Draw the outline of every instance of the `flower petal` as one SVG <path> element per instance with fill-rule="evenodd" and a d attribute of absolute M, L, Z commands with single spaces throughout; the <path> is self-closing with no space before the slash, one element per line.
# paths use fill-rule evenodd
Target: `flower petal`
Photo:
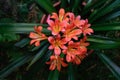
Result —
<path fill-rule="evenodd" d="M 50 26 L 54 26 L 55 25 L 53 21 L 51 19 L 50 21 L 50 16 L 48 16 L 47 21 L 47 22 Z"/>
<path fill-rule="evenodd" d="M 94 32 L 93 29 L 89 28 L 88 28 L 84 30 L 83 33 L 85 37 L 86 35 L 87 34 L 92 35 L 90 34 Z"/>
<path fill-rule="evenodd" d="M 50 44 L 49 49 L 52 50 L 53 48 L 52 44 L 51 46 Z"/>
<path fill-rule="evenodd" d="M 60 61 L 58 61 L 57 66 L 57 70 L 60 71 L 61 69 L 61 65 Z"/>
<path fill-rule="evenodd" d="M 52 35 L 56 35 L 60 32 L 55 31 L 57 32 L 53 31 L 52 30 Z"/>
<path fill-rule="evenodd" d="M 66 49 L 68 48 L 64 45 L 60 45 L 60 48 L 65 49 Z"/>
<path fill-rule="evenodd" d="M 58 19 L 58 17 L 57 13 L 52 13 L 52 14 L 51 18 L 56 19 Z"/>
<path fill-rule="evenodd" d="M 65 12 L 65 11 L 62 7 L 59 11 L 59 17 L 60 17 L 64 16 Z"/>
<path fill-rule="evenodd" d="M 40 31 L 42 30 L 42 26 L 38 26 L 37 28 L 39 32 Z"/>
<path fill-rule="evenodd" d="M 54 42 L 54 38 L 50 36 L 49 38 L 48 36 L 48 40 L 51 44 L 52 43 Z"/>
<path fill-rule="evenodd" d="M 71 62 L 71 58 L 69 54 L 66 55 L 66 60 L 67 62 Z"/>
<path fill-rule="evenodd" d="M 51 27 L 46 28 L 51 31 L 52 30 Z"/>
<path fill-rule="evenodd" d="M 51 64 L 49 68 L 50 70 L 54 70 L 56 68 L 56 64 L 52 63 Z"/>
<path fill-rule="evenodd" d="M 39 37 L 39 35 L 33 32 L 30 32 L 30 33 L 29 37 L 35 39 Z"/>
<path fill-rule="evenodd" d="M 62 61 L 61 63 L 63 67 L 67 67 L 69 65 L 67 64 L 66 63 Z"/>
<path fill-rule="evenodd" d="M 77 65 L 78 65 L 82 62 L 81 61 L 77 56 L 74 60 Z"/>
<path fill-rule="evenodd" d="M 60 55 L 61 51 L 61 50 L 58 46 L 54 48 L 54 52 L 56 55 Z"/>
<path fill-rule="evenodd" d="M 30 45 L 34 43 L 35 42 L 37 41 L 35 40 L 31 40 L 30 43 Z"/>
<path fill-rule="evenodd" d="M 35 44 L 35 46 L 39 46 L 40 45 L 40 41 L 36 41 Z"/>

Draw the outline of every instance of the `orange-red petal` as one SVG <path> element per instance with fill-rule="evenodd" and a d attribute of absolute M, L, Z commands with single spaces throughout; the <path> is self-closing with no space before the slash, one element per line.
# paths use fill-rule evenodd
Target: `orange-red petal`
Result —
<path fill-rule="evenodd" d="M 60 55 L 61 51 L 61 50 L 57 45 L 54 49 L 54 52 L 56 55 Z"/>

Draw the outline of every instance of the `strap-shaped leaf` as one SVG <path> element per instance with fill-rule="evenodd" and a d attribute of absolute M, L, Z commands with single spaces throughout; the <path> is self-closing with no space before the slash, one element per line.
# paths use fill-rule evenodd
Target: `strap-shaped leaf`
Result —
<path fill-rule="evenodd" d="M 22 48 L 28 44 L 30 40 L 31 39 L 25 38 L 15 44 L 16 47 L 18 47 Z"/>
<path fill-rule="evenodd" d="M 39 24 L 35 24 L 23 23 L 0 23 L 0 30 L 1 34 L 3 32 L 11 32 L 15 33 L 24 32 L 29 32 L 34 30 L 34 26 Z"/>
<path fill-rule="evenodd" d="M 45 55 L 40 62 L 41 66 L 40 64 L 39 68 L 42 68 L 45 63 L 46 62 L 50 59 L 50 55 L 51 56 L 53 52 L 50 50 L 45 54 Z"/>
<path fill-rule="evenodd" d="M 65 8 L 64 9 L 69 6 L 67 6 L 68 4 L 68 0 L 60 0 L 61 2 L 60 6 L 61 4 L 61 8 Z"/>
<path fill-rule="evenodd" d="M 116 18 L 120 16 L 120 7 L 114 10 L 108 14 L 104 15 L 106 16 L 100 17 L 97 21 L 97 23 L 106 23 L 104 22 L 115 18 Z M 103 17 L 104 17 L 104 18 L 103 19 Z"/>
<path fill-rule="evenodd" d="M 34 63 L 35 64 L 31 66 L 28 71 L 28 74 L 26 74 L 26 78 L 27 76 L 30 80 L 29 76 L 34 77 L 36 74 L 37 76 L 38 71 L 40 71 L 42 69 L 46 69 L 45 66 L 46 66 L 45 63 L 46 62 L 48 61 L 53 52 L 50 50 L 46 52 L 44 56 L 42 56 L 40 60 L 38 62 Z M 48 70 L 48 67 L 47 68 Z M 45 74 L 45 76 L 46 76 L 46 75 Z"/>
<path fill-rule="evenodd" d="M 82 15 L 86 15 L 87 13 L 93 9 L 99 8 L 98 7 L 103 5 L 106 1 L 107 0 L 96 0 L 98 1 L 89 0 L 83 10 Z M 97 5 L 96 6 L 96 4 L 97 4 Z M 94 13 L 94 12 L 93 11 L 93 13 Z"/>
<path fill-rule="evenodd" d="M 5 34 L 0 34 L 0 42 L 4 42 L 9 41 L 7 42 L 19 40 L 20 38 L 20 36 L 14 33 L 3 33 Z"/>
<path fill-rule="evenodd" d="M 48 80 L 59 80 L 59 71 L 57 70 L 53 70 L 55 71 L 50 71 L 49 75 Z"/>
<path fill-rule="evenodd" d="M 32 68 L 36 68 L 32 71 L 35 72 L 36 72 L 42 68 L 45 64 L 45 62 L 46 62 L 50 59 L 50 55 L 51 56 L 53 52 L 50 50 L 49 50 L 45 53 L 44 57 L 43 55 L 42 57 L 38 63 L 34 63 L 36 64 L 33 66 L 30 67 Z"/>
<path fill-rule="evenodd" d="M 110 12 L 119 7 L 120 7 L 120 0 L 116 0 L 114 1 L 109 3 L 109 5 L 102 8 L 98 10 L 98 12 L 96 14 L 89 18 L 90 22 L 92 22 L 99 18 L 100 17 L 101 17 Z"/>
<path fill-rule="evenodd" d="M 14 71 L 19 67 L 28 62 L 32 56 L 31 54 L 27 54 L 27 55 L 21 57 L 16 60 L 3 69 L 0 71 L 0 78 L 4 78 L 8 76 L 8 75 Z"/>
<path fill-rule="evenodd" d="M 109 49 L 116 48 L 120 47 L 120 40 L 115 40 L 111 39 L 98 36 L 91 36 L 86 40 L 90 42 L 90 46 L 87 48 L 94 49 Z"/>
<path fill-rule="evenodd" d="M 53 12 L 55 12 L 55 9 L 49 0 L 35 0 L 38 5 L 39 5 L 44 9 L 50 14 Z"/>
<path fill-rule="evenodd" d="M 116 30 L 120 30 L 120 23 L 110 23 L 106 24 L 99 24 L 93 25 L 91 26 L 93 30 L 98 31 L 103 31 Z"/>
<path fill-rule="evenodd" d="M 96 52 L 99 57 L 101 60 L 107 67 L 113 74 L 118 80 L 120 80 L 120 67 L 119 67 L 112 61 L 108 58 L 105 54 Z"/>
<path fill-rule="evenodd" d="M 28 67 L 28 70 L 31 65 L 32 65 L 43 56 L 48 49 L 49 44 L 47 44 L 42 48 L 41 49 L 33 58 Z"/>
<path fill-rule="evenodd" d="M 74 71 L 72 63 L 69 63 L 68 68 L 68 80 L 75 80 Z"/>
<path fill-rule="evenodd" d="M 0 23 L 0 33 L 7 33 L 5 32 L 10 33 L 30 33 L 28 32 L 34 31 L 34 26 L 40 25 L 44 27 L 45 26 L 48 26 L 45 24 L 41 24 L 27 23 Z M 43 30 L 43 33 L 47 34 L 50 34 L 50 31 L 45 28 L 43 28 L 42 32 Z"/>
<path fill-rule="evenodd" d="M 73 5 L 71 5 L 72 7 L 72 12 L 76 12 L 77 11 L 77 7 L 78 9 L 80 5 L 80 0 L 73 0 L 75 2 L 71 4 Z M 72 1 L 72 0 L 71 0 L 71 1 Z"/>

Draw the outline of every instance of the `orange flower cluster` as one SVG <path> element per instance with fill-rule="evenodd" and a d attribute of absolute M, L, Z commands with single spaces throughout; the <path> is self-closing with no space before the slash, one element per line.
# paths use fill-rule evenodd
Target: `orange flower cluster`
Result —
<path fill-rule="evenodd" d="M 89 44 L 87 41 L 86 43 L 87 35 L 91 35 L 89 34 L 93 33 L 93 29 L 90 28 L 90 24 L 89 24 L 87 19 L 85 20 L 81 19 L 81 17 L 79 16 L 75 17 L 74 13 L 70 12 L 65 13 L 65 10 L 61 8 L 59 11 L 59 14 L 55 13 L 52 13 L 51 17 L 50 14 L 47 19 L 47 22 L 49 26 L 47 29 L 51 31 L 52 35 L 47 37 L 44 33 L 41 32 L 42 28 L 40 25 L 38 28 L 36 26 L 35 29 L 36 33 L 32 32 L 31 32 L 29 37 L 33 39 L 30 43 L 31 44 L 35 43 L 35 46 L 39 46 L 40 45 L 40 41 L 43 40 L 48 39 L 48 41 L 50 44 L 49 48 L 50 50 L 54 50 L 53 54 L 50 58 L 50 61 L 45 63 L 50 64 L 50 70 L 52 70 L 56 69 L 60 71 L 61 70 L 61 66 L 66 67 L 67 65 L 68 64 L 64 62 L 70 62 L 78 65 L 79 63 L 80 65 L 81 61 L 85 56 L 87 52 L 87 48 L 86 48 Z M 64 54 L 66 57 L 64 61 L 64 58 L 59 55 Z M 79 36 L 83 35 L 83 37 L 82 38 Z"/>

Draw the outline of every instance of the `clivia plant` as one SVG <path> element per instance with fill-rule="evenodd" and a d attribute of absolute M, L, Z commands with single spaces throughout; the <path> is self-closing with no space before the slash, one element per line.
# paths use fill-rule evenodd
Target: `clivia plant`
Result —
<path fill-rule="evenodd" d="M 77 72 L 82 64 L 82 60 L 84 64 L 84 59 L 88 59 L 87 58 L 90 54 L 97 55 L 96 57 L 99 57 L 101 61 L 102 61 L 118 80 L 120 79 L 120 68 L 112 61 L 106 56 L 104 52 L 107 50 L 111 49 L 118 48 L 120 47 L 120 39 L 114 37 L 114 39 L 106 35 L 112 31 L 119 31 L 120 29 L 120 23 L 116 21 L 117 16 L 119 19 L 120 13 L 120 0 L 65 0 L 56 0 L 52 1 L 46 0 L 32 0 L 28 1 L 23 1 L 22 6 L 18 6 L 19 10 L 18 9 L 18 13 L 22 13 L 19 15 L 22 16 L 28 15 L 28 18 L 24 19 L 21 19 L 17 21 L 13 20 L 14 21 L 10 23 L 8 22 L 2 22 L 2 20 L 1 19 L 0 28 L 1 42 L 4 43 L 7 41 L 7 45 L 11 45 L 15 48 L 12 48 L 12 52 L 13 54 L 16 50 L 20 52 L 21 56 L 17 53 L 19 56 L 9 55 L 14 59 L 12 59 L 10 64 L 0 70 L 0 79 L 11 80 L 9 77 L 12 73 L 16 72 L 21 77 L 16 77 L 16 79 L 23 80 L 38 80 L 42 77 L 39 78 L 38 75 L 43 75 L 44 79 L 42 80 L 58 80 L 62 79 L 67 80 L 79 80 Z M 32 4 L 33 10 L 33 14 L 29 14 L 28 6 Z M 6 38 L 4 34 L 7 34 L 10 38 Z M 30 23 L 23 23 L 24 21 L 28 21 Z M 35 17 L 34 21 L 30 18 L 32 18 Z M 81 80 L 84 80 L 81 75 Z M 39 19 L 41 21 L 38 23 Z M 64 75 L 68 75 L 66 76 L 64 78 Z M 17 23 L 17 22 L 21 22 L 22 23 Z M 37 15 L 38 19 L 36 17 Z M 37 14 L 35 13 L 38 12 Z M 12 36 L 9 35 L 14 35 Z"/>

